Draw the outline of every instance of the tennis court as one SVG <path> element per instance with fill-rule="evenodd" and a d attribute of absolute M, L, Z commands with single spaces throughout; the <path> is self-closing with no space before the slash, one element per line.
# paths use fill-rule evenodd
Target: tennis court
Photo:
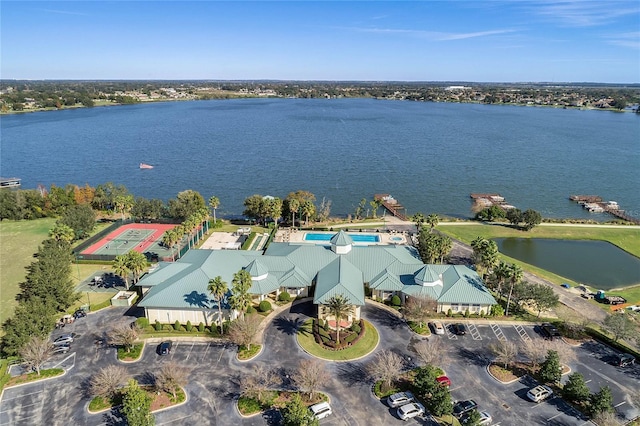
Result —
<path fill-rule="evenodd" d="M 160 244 L 162 237 L 166 231 L 172 229 L 178 225 L 172 224 L 146 223 L 131 223 L 119 227 L 80 253 L 83 255 L 109 255 L 114 256 L 124 254 L 132 250 L 134 250 L 142 253 L 151 252 L 157 253 L 160 257 L 171 256 L 170 250 Z"/>

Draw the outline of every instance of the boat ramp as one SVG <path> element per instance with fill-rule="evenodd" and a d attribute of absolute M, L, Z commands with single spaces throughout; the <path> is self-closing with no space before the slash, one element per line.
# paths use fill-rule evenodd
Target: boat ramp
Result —
<path fill-rule="evenodd" d="M 636 224 L 640 224 L 640 219 L 630 216 L 622 209 L 620 207 L 616 201 L 603 201 L 602 197 L 595 195 L 571 195 L 569 199 L 581 205 L 584 209 L 594 213 L 608 213 L 620 219 Z"/>

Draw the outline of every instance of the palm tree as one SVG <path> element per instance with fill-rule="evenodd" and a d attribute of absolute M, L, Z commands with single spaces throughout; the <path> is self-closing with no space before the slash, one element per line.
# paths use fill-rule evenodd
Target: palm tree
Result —
<path fill-rule="evenodd" d="M 315 204 L 311 201 L 309 200 L 305 200 L 301 205 L 301 210 L 302 208 L 301 214 L 305 215 L 305 224 L 308 225 L 309 223 L 309 217 L 315 214 L 316 210 Z"/>
<path fill-rule="evenodd" d="M 500 261 L 500 263 L 495 267 L 494 272 L 495 277 L 497 284 L 496 291 L 499 297 L 503 294 L 501 293 L 502 287 L 505 282 L 510 276 L 510 266 L 507 262 Z"/>
<path fill-rule="evenodd" d="M 244 313 L 251 303 L 251 296 L 249 293 L 252 283 L 251 276 L 248 271 L 243 269 L 234 274 L 232 282 L 232 294 L 229 301 L 232 308 L 240 313 L 241 317 L 244 318 Z"/>
<path fill-rule="evenodd" d="M 411 219 L 415 223 L 417 228 L 417 232 L 419 233 L 422 226 L 425 221 L 425 215 L 419 212 L 413 215 Z"/>
<path fill-rule="evenodd" d="M 289 200 L 289 209 L 292 214 L 292 227 L 296 228 L 295 227 L 295 215 L 298 211 L 300 208 L 300 202 L 296 199 L 293 199 Z"/>
<path fill-rule="evenodd" d="M 138 281 L 141 273 L 148 265 L 147 259 L 145 255 L 139 252 L 132 250 L 126 254 L 126 262 L 127 268 L 133 272 L 134 276 L 134 284 Z"/>
<path fill-rule="evenodd" d="M 327 305 L 331 314 L 335 317 L 336 323 L 336 343 L 340 344 L 340 323 L 343 318 L 351 313 L 352 307 L 350 303 L 348 298 L 340 294 L 332 297 L 328 300 Z"/>
<path fill-rule="evenodd" d="M 438 224 L 440 219 L 438 215 L 436 214 L 430 214 L 425 218 L 425 222 L 430 225 L 430 232 L 433 232 L 434 227 Z"/>
<path fill-rule="evenodd" d="M 209 200 L 209 206 L 213 209 L 214 217 L 214 226 L 216 223 L 216 211 L 220 204 L 220 201 L 218 197 L 215 196 L 211 196 Z"/>
<path fill-rule="evenodd" d="M 523 274 L 521 267 L 515 264 L 511 264 L 509 268 L 509 275 L 510 289 L 507 304 L 506 315 L 509 316 L 509 311 L 510 303 L 514 286 L 522 280 Z"/>
<path fill-rule="evenodd" d="M 438 243 L 438 247 L 440 262 L 442 265 L 444 262 L 444 258 L 449 255 L 453 247 L 453 243 L 450 237 L 441 234 Z"/>
<path fill-rule="evenodd" d="M 220 334 L 223 335 L 223 329 L 222 310 L 221 305 L 225 295 L 228 291 L 228 287 L 226 282 L 222 280 L 222 276 L 217 276 L 214 278 L 209 280 L 208 290 L 212 295 L 218 306 L 220 326 Z"/>
<path fill-rule="evenodd" d="M 129 289 L 129 285 L 128 280 L 129 269 L 126 255 L 117 255 L 113 262 L 113 268 L 116 274 L 121 277 L 125 279 L 125 285 L 127 290 Z"/>
<path fill-rule="evenodd" d="M 72 228 L 64 224 L 60 223 L 56 223 L 56 224 L 49 232 L 49 236 L 56 241 L 71 244 L 75 237 L 75 233 Z"/>

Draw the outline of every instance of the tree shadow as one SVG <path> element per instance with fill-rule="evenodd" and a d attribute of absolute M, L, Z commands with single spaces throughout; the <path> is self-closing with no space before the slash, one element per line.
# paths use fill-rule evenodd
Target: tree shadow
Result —
<path fill-rule="evenodd" d="M 353 363 L 342 363 L 335 368 L 338 374 L 338 378 L 343 381 L 345 381 L 348 386 L 353 386 L 361 384 L 370 381 L 370 377 L 363 363 Z"/>
<path fill-rule="evenodd" d="M 146 371 L 146 372 L 141 373 L 136 375 L 134 375 L 134 379 L 141 385 L 146 385 L 155 386 L 156 382 L 156 376 L 151 372 Z"/>
<path fill-rule="evenodd" d="M 199 293 L 195 290 L 190 293 L 184 295 L 184 301 L 188 303 L 191 306 L 196 306 L 202 308 L 208 308 L 210 303 L 209 299 L 207 295 L 203 293 Z"/>
<path fill-rule="evenodd" d="M 121 411 L 120 407 L 115 407 L 110 410 L 106 412 L 102 415 L 103 423 L 108 426 L 126 426 L 127 422 L 124 415 Z"/>
<path fill-rule="evenodd" d="M 372 306 L 365 306 L 363 313 L 366 318 L 371 321 L 379 325 L 394 329 L 405 327 L 405 321 L 386 311 L 380 308 Z"/>
<path fill-rule="evenodd" d="M 459 356 L 468 363 L 473 365 L 480 366 L 486 366 L 491 362 L 491 358 L 487 356 L 487 354 L 464 348 L 459 348 L 458 351 Z"/>
<path fill-rule="evenodd" d="M 308 301 L 309 302 L 299 303 L 291 306 L 289 310 L 289 313 L 303 314 L 303 315 L 310 316 L 308 317 L 314 316 L 314 306 L 312 302 Z"/>
<path fill-rule="evenodd" d="M 303 322 L 300 318 L 278 317 L 273 322 L 277 330 L 278 330 L 288 335 L 296 335 Z"/>
<path fill-rule="evenodd" d="M 274 426 L 282 424 L 283 418 L 281 413 L 278 409 L 274 408 L 270 408 L 262 413 L 262 417 L 267 424 L 268 425 L 272 425 Z"/>

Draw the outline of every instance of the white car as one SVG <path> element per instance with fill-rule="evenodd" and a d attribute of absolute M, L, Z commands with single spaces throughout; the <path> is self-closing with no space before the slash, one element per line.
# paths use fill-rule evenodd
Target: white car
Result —
<path fill-rule="evenodd" d="M 445 333 L 444 327 L 440 321 L 435 321 L 431 323 L 431 325 L 433 330 L 436 335 L 444 335 Z"/>
<path fill-rule="evenodd" d="M 634 312 L 636 312 L 640 311 L 640 306 L 634 305 L 630 305 L 632 306 L 628 306 L 626 309 L 630 310 Z"/>
<path fill-rule="evenodd" d="M 414 397 L 411 392 L 407 391 L 408 392 L 400 392 L 389 396 L 387 400 L 388 405 L 393 408 L 401 406 L 409 403 L 414 401 Z"/>
<path fill-rule="evenodd" d="M 423 415 L 425 412 L 424 406 L 420 403 L 414 402 L 415 403 L 410 403 L 402 406 L 398 408 L 397 413 L 399 418 L 405 421 L 415 417 Z"/>
<path fill-rule="evenodd" d="M 309 408 L 313 414 L 317 419 L 322 419 L 332 414 L 332 411 L 330 406 L 328 402 L 323 402 L 313 405 Z"/>
<path fill-rule="evenodd" d="M 547 386 L 539 385 L 534 388 L 530 389 L 527 393 L 527 397 L 532 401 L 538 403 L 550 397 L 553 393 L 552 389 Z"/>
<path fill-rule="evenodd" d="M 491 415 L 487 412 L 486 411 L 482 411 L 481 413 L 480 411 L 480 419 L 478 423 L 481 426 L 489 425 L 492 423 L 492 419 Z"/>

